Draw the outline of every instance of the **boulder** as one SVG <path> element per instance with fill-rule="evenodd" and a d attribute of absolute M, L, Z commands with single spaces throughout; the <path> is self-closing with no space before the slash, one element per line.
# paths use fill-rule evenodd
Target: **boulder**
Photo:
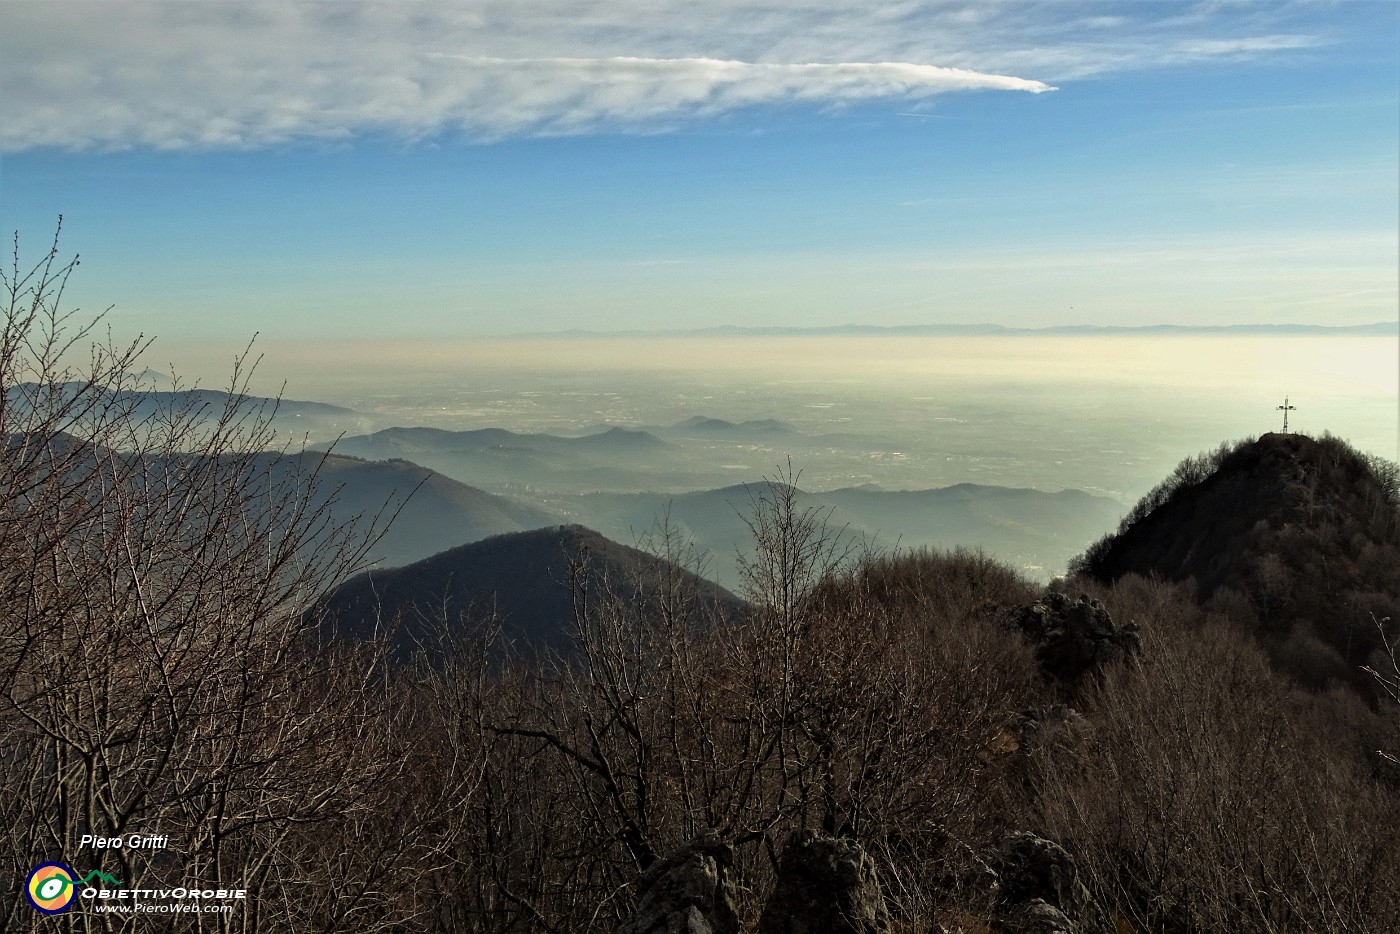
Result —
<path fill-rule="evenodd" d="M 638 880 L 639 901 L 632 917 L 618 929 L 618 934 L 738 934 L 738 922 L 734 904 L 732 872 L 733 854 L 729 846 L 711 833 L 696 838 L 648 868 Z"/>
<path fill-rule="evenodd" d="M 1059 592 L 1049 592 L 1039 602 L 1015 608 L 1007 618 L 1008 625 L 1022 633 L 1034 646 L 1040 666 L 1047 676 L 1066 684 L 1074 684 L 1087 672 L 1097 670 L 1113 661 L 1139 655 L 1140 642 L 1136 626 L 1130 624 L 1118 629 L 1100 601 L 1082 594 L 1077 601 Z"/>
<path fill-rule="evenodd" d="M 873 860 L 856 843 L 810 831 L 802 831 L 792 835 L 785 844 L 779 862 L 777 883 L 761 914 L 758 934 L 885 934 L 889 929 L 889 918 Z"/>
<path fill-rule="evenodd" d="M 1034 899 L 1001 916 L 998 925 L 1003 934 L 1078 934 L 1078 927 L 1059 909 L 1040 899 Z"/>
<path fill-rule="evenodd" d="M 1059 844 L 1027 832 L 1008 833 L 988 862 L 998 879 L 997 892 L 999 927 L 1010 934 L 1074 934 L 1076 927 L 1074 920 L 1087 904 L 1089 893 L 1079 880 L 1077 866 L 1068 852 Z"/>

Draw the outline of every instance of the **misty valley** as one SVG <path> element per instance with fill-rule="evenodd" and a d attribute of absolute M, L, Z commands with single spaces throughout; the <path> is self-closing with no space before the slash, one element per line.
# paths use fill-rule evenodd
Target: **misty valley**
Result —
<path fill-rule="evenodd" d="M 1296 400 L 1295 424 L 1348 437 L 1367 450 L 1396 449 L 1394 338 L 1386 337 L 1127 333 L 1114 335 L 582 338 L 484 341 L 428 348 L 412 344 L 336 348 L 343 367 L 302 366 L 296 345 L 273 345 L 273 376 L 288 378 L 287 395 L 320 402 L 281 401 L 274 421 L 280 444 L 332 451 L 335 481 L 346 484 L 345 509 L 363 513 L 421 482 L 411 464 L 436 473 L 381 541 L 378 555 L 385 565 L 401 565 L 492 534 L 576 523 L 631 545 L 664 518 L 692 545 L 707 554 L 709 571 L 725 586 L 736 586 L 736 560 L 747 545 L 746 513 L 764 480 L 791 473 L 806 500 L 853 540 L 876 549 L 978 547 L 1043 581 L 1062 573 L 1068 560 L 1105 532 L 1187 452 L 1211 448 L 1224 439 L 1275 430 L 1284 393 Z M 1278 399 L 1258 386 L 1277 385 Z"/>

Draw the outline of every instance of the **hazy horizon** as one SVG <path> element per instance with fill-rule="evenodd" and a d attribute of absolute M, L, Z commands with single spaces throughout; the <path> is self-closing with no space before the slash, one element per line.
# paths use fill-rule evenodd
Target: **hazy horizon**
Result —
<path fill-rule="evenodd" d="M 219 388 L 252 335 L 262 360 L 253 391 L 356 406 L 367 423 L 578 432 L 591 424 L 669 424 L 689 416 L 784 419 L 805 435 L 862 434 L 858 444 L 803 445 L 812 482 L 910 486 L 949 482 L 1082 487 L 1131 498 L 1189 453 L 1271 428 L 1275 406 L 1291 397 L 1299 430 L 1331 430 L 1388 457 L 1396 452 L 1396 338 L 1342 336 L 1024 333 L 1011 338 L 823 331 L 994 322 L 1008 328 L 1276 325 L 1358 326 L 1400 319 L 1400 7 L 1392 3 L 991 4 L 944 0 L 888 5 L 822 0 L 804 4 L 563 2 L 542 7 L 508 3 L 46 2 L 11 1 L 0 5 L 0 229 L 19 231 L 21 264 L 38 259 L 63 215 L 61 254 L 84 258 L 64 297 L 83 316 L 114 305 L 106 323 L 118 340 L 154 335 L 145 365 Z M 747 474 L 779 450 L 733 450 L 730 467 Z M 722 327 L 812 330 L 807 336 L 704 333 Z M 550 335 L 595 331 L 586 342 Z"/>
<path fill-rule="evenodd" d="M 1021 336 L 1015 337 L 788 337 L 558 338 L 318 344 L 270 343 L 253 389 L 286 397 L 349 406 L 364 418 L 340 429 L 352 435 L 393 426 L 464 430 L 490 427 L 568 435 L 614 426 L 666 428 L 696 415 L 733 421 L 779 419 L 805 437 L 788 445 L 775 441 L 729 457 L 734 470 L 716 472 L 710 485 L 755 480 L 790 452 L 815 490 L 873 483 L 887 489 L 927 488 L 965 482 L 1055 490 L 1071 486 L 1130 502 L 1160 480 L 1183 458 L 1228 440 L 1280 429 L 1279 404 L 1292 400 L 1291 430 L 1314 434 L 1331 432 L 1372 453 L 1395 459 L 1400 428 L 1400 343 L 1393 337 L 1205 336 Z M 650 489 L 677 489 L 662 476 Z M 838 435 L 823 446 L 810 438 Z"/>

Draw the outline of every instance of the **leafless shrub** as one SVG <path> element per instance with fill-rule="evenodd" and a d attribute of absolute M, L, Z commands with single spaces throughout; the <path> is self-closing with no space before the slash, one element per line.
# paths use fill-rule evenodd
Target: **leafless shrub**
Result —
<path fill-rule="evenodd" d="M 1374 661 L 1364 669 L 1374 680 L 1379 691 L 1391 702 L 1388 720 L 1397 727 L 1393 732 L 1400 734 L 1400 703 L 1400 659 L 1397 655 L 1397 641 L 1385 628 L 1390 621 L 1389 617 L 1376 620 L 1372 617 L 1378 630 L 1381 647 L 1375 653 Z M 1400 765 L 1400 747 L 1378 750 L 1378 754 L 1385 760 L 1393 764 Z"/>
<path fill-rule="evenodd" d="M 1243 633 L 1209 618 L 1158 584 L 1136 581 L 1127 595 L 1139 614 L 1155 618 L 1143 628 L 1143 665 L 1110 671 L 1085 700 L 1084 715 L 1091 729 L 1075 743 L 1044 746 L 1034 751 L 1040 817 L 1047 832 L 1073 851 L 1096 899 L 1094 925 L 1137 930 L 1367 931 L 1393 928 L 1400 906 L 1395 880 L 1396 851 L 1386 826 L 1397 814 L 1396 796 L 1376 782 L 1346 743 L 1337 717 L 1272 672 L 1262 650 Z"/>
<path fill-rule="evenodd" d="M 116 344 L 60 306 L 75 261 L 61 263 L 56 243 L 37 267 L 21 269 L 17 241 L 0 320 L 0 728 L 6 743 L 0 762 L 0 867 L 5 879 L 22 880 L 29 866 L 56 857 L 100 866 L 129 885 L 220 882 L 255 893 L 239 913 L 203 918 L 208 929 L 244 930 L 313 925 L 332 929 L 377 897 L 366 887 L 377 866 L 327 842 L 362 825 L 376 809 L 376 789 L 402 762 L 387 705 L 382 659 L 374 647 L 316 649 L 304 612 L 325 589 L 361 565 L 373 531 L 334 522 L 325 499 L 316 505 L 316 474 L 271 468 L 272 408 L 247 405 L 248 364 L 236 362 L 227 405 L 211 412 L 186 401 L 150 412 L 137 410 L 136 372 L 146 341 Z M 83 833 L 109 837 L 133 833 L 165 835 L 168 850 L 79 850 Z M 0 909 L 0 928 L 30 915 L 16 881 Z M 75 929 L 121 926 L 121 916 L 70 913 L 64 923 Z"/>

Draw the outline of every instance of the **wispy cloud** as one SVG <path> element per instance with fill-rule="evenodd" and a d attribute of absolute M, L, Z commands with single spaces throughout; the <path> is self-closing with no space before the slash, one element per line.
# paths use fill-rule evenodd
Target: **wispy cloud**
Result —
<path fill-rule="evenodd" d="M 0 3 L 0 152 L 45 147 L 253 148 L 290 140 L 382 133 L 413 140 L 447 131 L 484 139 L 512 135 L 656 130 L 742 108 L 795 102 L 824 106 L 882 99 L 907 101 L 967 90 L 1042 92 L 1063 78 L 1212 58 L 1269 55 L 1309 46 L 1318 39 L 1227 9 L 1186 18 L 1155 14 L 1156 5 L 1135 5 L 1112 17 L 1097 15 L 1093 4 L 940 0 L 879 4 L 840 0 L 711 0 L 707 2 L 600 0 L 421 2 L 18 2 Z"/>
<path fill-rule="evenodd" d="M 1310 48 L 1320 44 L 1315 37 L 1292 35 L 1269 35 L 1228 39 L 1190 40 L 1180 43 L 1177 48 L 1180 53 L 1199 58 L 1251 56 L 1263 53 Z"/>

